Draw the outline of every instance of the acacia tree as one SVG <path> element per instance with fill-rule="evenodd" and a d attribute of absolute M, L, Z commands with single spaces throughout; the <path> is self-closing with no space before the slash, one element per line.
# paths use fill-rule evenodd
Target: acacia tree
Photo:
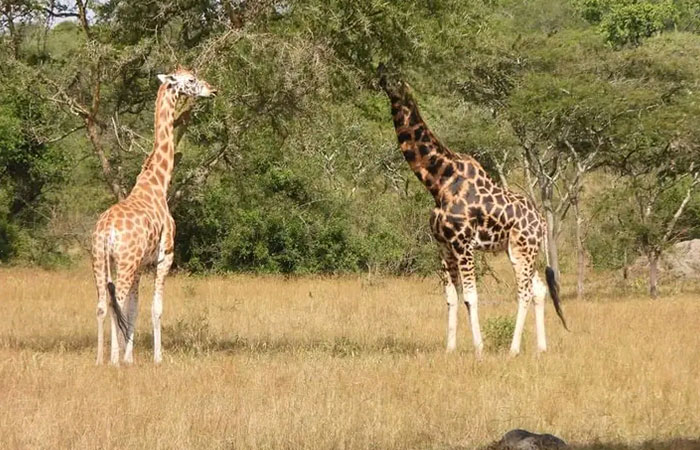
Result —
<path fill-rule="evenodd" d="M 615 154 L 612 162 L 616 170 L 621 176 L 621 189 L 624 194 L 620 205 L 626 219 L 619 223 L 621 233 L 629 236 L 636 250 L 647 258 L 649 265 L 649 293 L 652 298 L 658 297 L 658 263 L 663 252 L 674 243 L 690 235 L 699 228 L 697 221 L 687 220 L 688 207 L 700 188 L 700 148 L 697 143 L 700 138 L 696 130 L 694 119 L 700 111 L 697 107 L 698 97 L 690 92 L 683 96 L 646 113 L 620 129 L 624 136 L 618 146 L 619 153 Z"/>
<path fill-rule="evenodd" d="M 570 210 L 574 211 L 577 221 L 577 239 L 579 295 L 583 293 L 583 251 L 579 202 L 585 176 L 601 165 L 601 155 L 607 148 L 606 130 L 620 117 L 617 111 L 622 106 L 609 81 L 596 74 L 601 64 L 600 58 L 591 58 L 590 51 L 599 51 L 604 55 L 609 51 L 595 35 L 577 33 L 546 36 L 539 34 L 517 39 L 511 46 L 489 53 L 472 68 L 470 79 L 460 83 L 459 88 L 466 98 L 490 110 L 494 119 L 508 124 L 517 142 L 517 148 L 503 148 L 496 152 L 496 167 L 502 180 L 504 161 L 518 162 L 523 167 L 526 184 L 523 188 L 533 199 L 539 199 L 548 225 L 547 254 L 550 265 L 559 273 L 559 261 L 557 241 L 562 221 Z"/>
<path fill-rule="evenodd" d="M 144 4 L 140 2 L 92 2 L 83 0 L 67 3 L 40 0 L 32 1 L 17 0 L 5 3 L 3 24 L 8 28 L 14 51 L 10 64 L 31 75 L 29 82 L 47 87 L 46 100 L 75 118 L 71 131 L 83 131 L 101 170 L 101 176 L 115 199 L 122 199 L 128 190 L 132 178 L 149 146 L 150 107 L 154 96 L 155 75 L 159 71 L 170 70 L 180 63 L 194 63 L 190 68 L 204 70 L 209 60 L 193 61 L 194 48 L 203 51 L 214 43 L 209 41 L 213 33 L 218 33 L 225 28 L 225 21 L 220 21 L 217 13 L 221 6 L 218 2 L 163 2 Z M 177 140 L 181 137 L 190 116 L 192 103 L 184 103 L 175 122 Z M 55 18 L 69 18 L 74 20 L 54 25 Z"/>

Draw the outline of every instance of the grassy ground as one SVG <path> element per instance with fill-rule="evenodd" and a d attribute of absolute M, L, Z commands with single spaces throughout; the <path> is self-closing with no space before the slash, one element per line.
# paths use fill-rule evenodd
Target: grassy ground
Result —
<path fill-rule="evenodd" d="M 151 275 L 143 278 L 134 367 L 95 367 L 95 295 L 91 274 L 86 268 L 69 272 L 47 272 L 25 269 L 0 269 L 0 448 L 378 448 L 479 448 L 513 428 L 552 433 L 588 449 L 699 448 L 700 441 L 673 439 L 700 437 L 700 347 L 698 291 L 677 289 L 658 301 L 646 300 L 639 288 L 624 289 L 606 279 L 591 283 L 595 295 L 588 301 L 565 300 L 564 309 L 573 333 L 563 331 L 549 302 L 546 311 L 549 354 L 535 357 L 534 313 L 529 313 L 523 354 L 514 360 L 493 347 L 481 362 L 474 361 L 464 307 L 460 316 L 458 352 L 446 356 L 443 349 L 446 310 L 437 279 L 300 278 L 260 277 L 195 278 L 175 275 L 166 281 L 163 365 L 156 367 L 151 363 L 150 324 Z M 511 276 L 505 272 L 501 286 L 490 280 L 481 286 L 481 323 L 516 314 Z"/>

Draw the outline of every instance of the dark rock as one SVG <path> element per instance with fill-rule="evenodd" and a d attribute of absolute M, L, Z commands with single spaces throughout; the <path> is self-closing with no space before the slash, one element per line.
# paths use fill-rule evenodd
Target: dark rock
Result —
<path fill-rule="evenodd" d="M 540 434 L 532 433 L 528 431 L 520 429 L 515 429 L 506 433 L 501 440 L 488 447 L 488 450 L 559 450 L 568 449 L 569 447 L 562 439 L 550 434 Z"/>

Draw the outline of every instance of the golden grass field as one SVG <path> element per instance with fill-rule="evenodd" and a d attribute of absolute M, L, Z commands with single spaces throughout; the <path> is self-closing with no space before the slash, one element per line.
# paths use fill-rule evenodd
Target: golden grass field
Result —
<path fill-rule="evenodd" d="M 482 361 L 474 361 L 465 307 L 461 310 L 457 353 L 444 353 L 446 310 L 438 278 L 296 278 L 241 276 L 197 278 L 174 274 L 166 282 L 163 323 L 164 364 L 152 365 L 150 310 L 152 275 L 143 277 L 134 367 L 95 367 L 95 288 L 88 266 L 73 270 L 53 272 L 18 268 L 0 270 L 0 449 L 30 448 L 383 449 L 470 449 L 483 447 L 513 428 L 552 433 L 584 449 L 700 448 L 700 296 L 696 288 L 675 288 L 656 301 L 646 300 L 642 287 L 624 289 L 609 277 L 588 284 L 595 295 L 585 302 L 572 299 L 569 283 L 564 283 L 564 311 L 573 332 L 567 333 L 557 320 L 549 298 L 546 315 L 549 352 L 540 358 L 535 355 L 534 313 L 530 309 L 522 354 L 514 360 L 499 350 L 489 350 Z M 496 316 L 515 316 L 516 308 L 511 275 L 505 271 L 501 288 L 490 278 L 480 284 L 481 324 Z"/>

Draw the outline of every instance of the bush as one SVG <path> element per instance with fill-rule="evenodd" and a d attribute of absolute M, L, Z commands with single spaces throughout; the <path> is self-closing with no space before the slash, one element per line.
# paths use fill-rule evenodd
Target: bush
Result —
<path fill-rule="evenodd" d="M 485 323 L 483 329 L 486 351 L 499 352 L 509 349 L 515 329 L 515 321 L 513 318 L 505 316 L 496 316 L 498 317 L 488 318 Z"/>

